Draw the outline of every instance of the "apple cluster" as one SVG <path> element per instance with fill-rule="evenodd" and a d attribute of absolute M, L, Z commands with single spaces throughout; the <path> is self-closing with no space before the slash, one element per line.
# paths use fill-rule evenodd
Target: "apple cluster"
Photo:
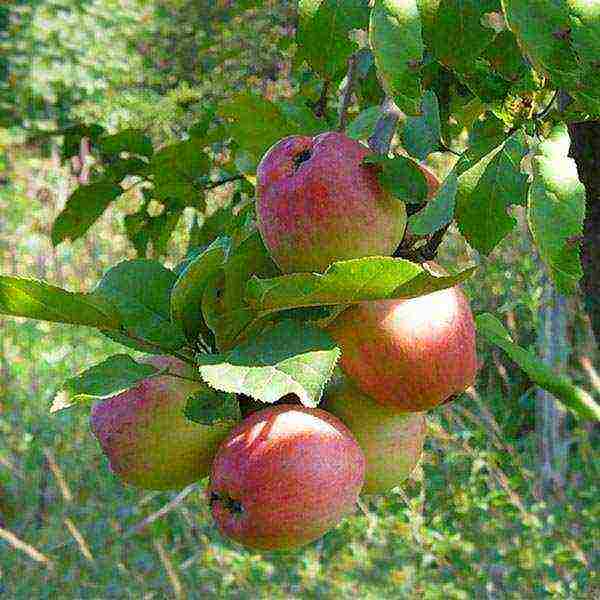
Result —
<path fill-rule="evenodd" d="M 289 396 L 269 407 L 245 397 L 240 400 L 243 418 L 237 425 L 202 426 L 184 417 L 185 400 L 203 384 L 194 381 L 193 368 L 172 357 L 150 357 L 148 363 L 186 378 L 182 379 L 166 375 L 148 379 L 126 392 L 97 404 L 91 414 L 91 428 L 109 459 L 112 470 L 127 482 L 145 489 L 175 489 L 209 476 L 207 499 L 220 532 L 249 547 L 266 550 L 290 550 L 318 539 L 354 509 L 360 494 L 383 494 L 404 481 L 420 460 L 426 431 L 425 413 L 473 384 L 477 369 L 474 320 L 466 296 L 457 286 L 415 298 L 362 302 L 345 310 L 325 328 L 342 351 L 339 366 L 318 408 L 307 408 Z M 267 152 L 257 170 L 257 225 L 269 254 L 284 273 L 325 271 L 335 261 L 393 254 L 404 237 L 407 221 L 404 202 L 391 196 L 380 184 L 375 167 L 363 163 L 370 149 L 340 133 L 331 132 L 312 137 L 295 136 L 282 139 Z M 432 196 L 439 185 L 436 178 L 423 167 Z M 444 272 L 432 263 L 426 267 L 436 275 Z"/>

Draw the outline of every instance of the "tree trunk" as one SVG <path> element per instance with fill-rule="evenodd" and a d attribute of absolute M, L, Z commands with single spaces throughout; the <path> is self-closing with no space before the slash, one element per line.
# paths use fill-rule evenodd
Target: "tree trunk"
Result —
<path fill-rule="evenodd" d="M 537 394 L 536 413 L 536 431 L 538 455 L 539 477 L 538 495 L 543 498 L 554 491 L 560 495 L 565 485 L 568 448 L 568 442 L 565 438 L 565 422 L 566 414 L 564 409 L 551 394 L 540 388 Z M 558 292 L 546 274 L 543 281 L 543 292 L 538 331 L 538 353 L 553 371 L 563 374 L 566 370 L 570 351 L 570 345 L 567 332 L 568 320 L 567 299 Z"/>
<path fill-rule="evenodd" d="M 580 180 L 585 184 L 587 198 L 586 207 L 586 219 L 584 229 L 584 238 L 582 248 L 582 261 L 584 270 L 583 287 L 586 310 L 589 315 L 596 340 L 600 340 L 600 121 L 575 123 L 569 126 L 571 141 L 570 155 L 576 160 Z"/>

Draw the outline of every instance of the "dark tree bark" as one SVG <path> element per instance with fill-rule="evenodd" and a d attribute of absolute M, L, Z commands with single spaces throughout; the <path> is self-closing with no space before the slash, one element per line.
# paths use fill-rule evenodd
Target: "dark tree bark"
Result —
<path fill-rule="evenodd" d="M 587 197 L 586 206 L 586 218 L 584 228 L 584 238 L 582 246 L 582 260 L 584 272 L 583 289 L 585 300 L 585 306 L 591 321 L 596 340 L 600 342 L 600 121 L 574 123 L 569 126 L 571 141 L 570 155 L 576 161 L 580 180 L 585 184 Z"/>

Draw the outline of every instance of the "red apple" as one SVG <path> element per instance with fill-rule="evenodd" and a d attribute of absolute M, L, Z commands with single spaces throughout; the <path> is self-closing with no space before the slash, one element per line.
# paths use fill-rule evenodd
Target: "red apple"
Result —
<path fill-rule="evenodd" d="M 329 132 L 313 137 L 293 136 L 282 139 L 265 154 L 257 169 L 257 218 L 259 231 L 272 258 L 284 272 L 322 272 L 333 262 L 370 256 L 391 255 L 402 240 L 406 225 L 406 210 L 403 202 L 393 197 L 383 189 L 379 182 L 376 167 L 362 165 L 363 159 L 371 153 L 367 147 L 341 133 Z"/>
<path fill-rule="evenodd" d="M 231 429 L 233 425 L 224 424 L 205 426 L 190 421 L 182 414 L 189 395 L 201 389 L 203 384 L 168 376 L 161 376 L 145 380 L 133 388 L 94 405 L 91 415 L 91 429 L 109 460 L 111 469 L 124 481 L 140 488 L 156 490 L 179 489 L 208 475 L 212 461 L 219 444 Z M 193 367 L 177 359 L 167 356 L 154 356 L 140 360 L 159 368 L 166 368 L 181 376 L 194 377 L 195 373 Z"/>
<path fill-rule="evenodd" d="M 362 302 L 346 310 L 328 326 L 328 330 L 342 350 L 340 366 L 359 389 L 382 405 L 401 411 L 424 411 L 434 407 L 473 384 L 478 366 L 476 353 L 474 320 L 467 298 L 458 286 L 411 299 Z M 433 270 L 440 270 L 433 264 Z"/>
<path fill-rule="evenodd" d="M 345 378 L 329 387 L 320 407 L 338 417 L 351 431 L 366 457 L 365 483 L 362 492 L 368 494 L 377 494 L 384 493 L 406 480 L 416 465 L 422 453 L 426 429 L 425 414 L 411 412 L 399 413 L 395 410 L 382 406 L 361 392 Z"/>
<path fill-rule="evenodd" d="M 214 461 L 207 493 L 212 513 L 221 532 L 225 535 L 248 547 L 266 550 L 289 550 L 303 546 L 320 537 L 337 524 L 355 505 L 364 481 L 365 458 L 353 435 L 336 417 L 322 410 L 295 405 L 279 405 L 252 413 L 234 429 L 220 447 Z"/>

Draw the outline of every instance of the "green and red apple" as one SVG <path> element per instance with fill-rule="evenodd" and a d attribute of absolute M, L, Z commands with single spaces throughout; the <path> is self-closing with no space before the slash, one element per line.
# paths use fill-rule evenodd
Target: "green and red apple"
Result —
<path fill-rule="evenodd" d="M 316 540 L 337 524 L 347 514 L 352 511 L 364 482 L 365 457 L 357 442 L 344 424 L 334 416 L 320 409 L 312 409 L 297 405 L 278 405 L 254 412 L 239 424 L 221 445 L 214 460 L 207 492 L 213 517 L 223 534 L 248 547 L 265 550 L 293 550 Z"/>
<path fill-rule="evenodd" d="M 403 238 L 406 225 L 406 212 L 404 203 L 387 192 L 380 184 L 376 167 L 362 164 L 363 159 L 372 153 L 366 146 L 338 132 L 328 132 L 315 136 L 293 136 L 282 139 L 265 154 L 257 169 L 257 222 L 263 241 L 275 263 L 285 272 L 322 272 L 334 262 L 371 256 L 387 256 L 393 253 Z"/>
<path fill-rule="evenodd" d="M 422 454 L 426 430 L 425 414 L 412 412 L 400 413 L 396 410 L 382 406 L 361 392 L 345 378 L 341 376 L 328 389 L 320 407 L 338 417 L 350 430 L 363 451 L 366 460 L 365 481 L 362 492 L 366 494 L 378 494 L 387 492 L 407 479 L 417 464 Z"/>
<path fill-rule="evenodd" d="M 111 470 L 124 481 L 137 487 L 152 490 L 180 489 L 207 476 L 219 444 L 233 427 L 225 423 L 212 426 L 204 426 L 188 420 L 183 414 L 188 397 L 202 388 L 203 383 L 166 375 L 146 379 L 134 387 L 118 395 L 95 404 L 92 410 L 90 422 L 92 430 L 109 460 Z M 167 356 L 153 356 L 139 361 L 150 364 L 159 369 L 168 368 L 171 373 L 191 379 L 197 376 L 193 367 L 175 358 Z"/>
<path fill-rule="evenodd" d="M 406 411 L 417 412 L 428 410 L 442 403 L 452 396 L 463 391 L 474 383 L 478 367 L 475 324 L 468 300 L 460 287 L 456 286 L 411 299 L 398 299 L 362 302 L 347 309 L 328 326 L 327 330 L 341 348 L 340 367 L 360 390 L 380 404 L 400 412 Z M 430 264 L 431 272 L 440 273 L 440 268 Z"/>

